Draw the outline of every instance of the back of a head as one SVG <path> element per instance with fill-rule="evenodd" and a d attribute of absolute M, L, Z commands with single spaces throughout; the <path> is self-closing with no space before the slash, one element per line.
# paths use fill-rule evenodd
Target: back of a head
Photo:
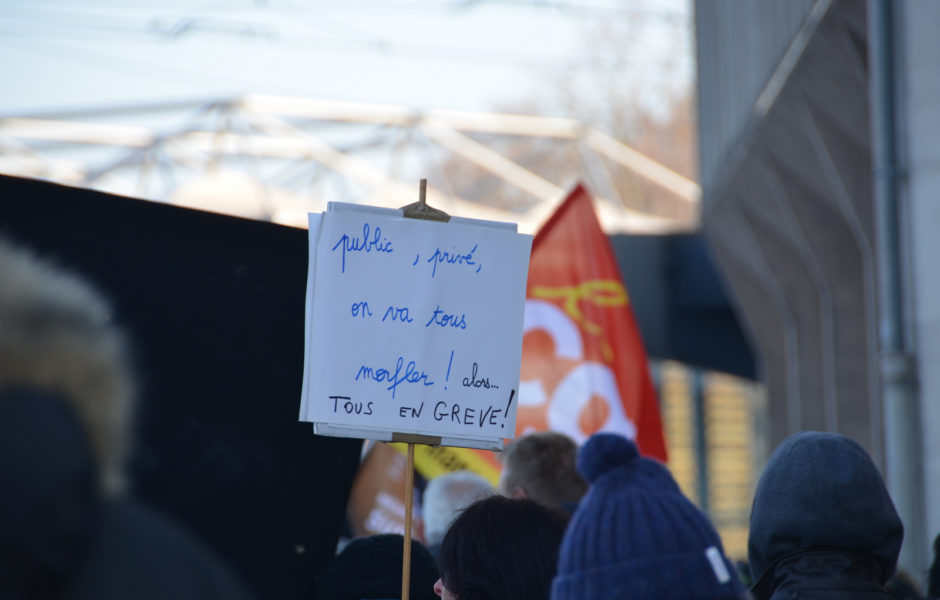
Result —
<path fill-rule="evenodd" d="M 150 597 L 244 599 L 244 591 L 222 562 L 206 547 L 174 523 L 141 508 L 120 495 L 123 461 L 129 434 L 133 386 L 123 334 L 112 320 L 111 309 L 101 295 L 85 281 L 0 240 L 0 411 L 3 458 L 0 469 L 0 587 L 32 590 L 23 597 L 113 598 Z M 57 582 L 60 595 L 51 595 L 50 582 Z"/>
<path fill-rule="evenodd" d="M 576 470 L 577 445 L 573 440 L 563 434 L 551 430 L 524 435 L 508 445 L 502 457 L 503 467 L 499 488 L 504 495 L 512 497 L 520 495 L 519 490 L 524 496 L 557 508 L 565 508 L 569 505 L 577 504 L 587 489 L 587 484 Z"/>
<path fill-rule="evenodd" d="M 512 499 L 500 496 L 493 496 L 473 504 L 461 513 L 446 534 L 440 549 L 439 562 L 442 581 L 447 590 L 458 598 L 469 600 L 543 600 L 547 598 L 553 576 L 556 570 L 558 550 L 567 522 L 567 515 L 529 499 Z"/>
<path fill-rule="evenodd" d="M 133 392 L 133 386 L 122 332 L 112 321 L 111 309 L 99 293 L 82 280 L 0 239 L 0 389 L 25 389 L 55 395 L 69 402 L 86 432 L 98 464 L 103 489 L 116 491 L 121 485 L 122 464 L 126 449 Z"/>
<path fill-rule="evenodd" d="M 315 582 L 314 597 L 318 600 L 357 600 L 398 598 L 401 592 L 404 539 L 400 534 L 381 534 L 352 540 L 318 575 Z M 438 577 L 435 561 L 426 548 L 416 541 L 411 542 L 410 598 L 417 600 L 437 600 L 433 587 Z"/>
<path fill-rule="evenodd" d="M 817 432 L 802 432 L 789 437 L 774 451 L 758 483 L 752 509 L 748 547 L 750 570 L 757 589 L 762 579 L 771 577 L 776 563 L 807 551 L 822 550 L 870 557 L 881 573 L 879 584 L 884 582 L 894 574 L 903 536 L 903 527 L 879 472 L 864 449 L 850 438 L 837 434 Z"/>
<path fill-rule="evenodd" d="M 885 585 L 889 598 L 899 600 L 919 600 L 922 598 L 914 581 L 906 572 L 898 571 Z"/>
<path fill-rule="evenodd" d="M 570 522 L 560 550 L 557 575 L 552 585 L 551 598 L 558 600 L 593 600 L 600 597 L 627 598 L 634 600 L 737 600 L 746 597 L 746 591 L 736 575 L 734 565 L 725 557 L 720 538 L 708 518 L 683 495 L 665 466 L 654 460 L 641 457 L 634 443 L 617 434 L 599 433 L 588 439 L 578 454 L 578 470 L 591 485 Z"/>
<path fill-rule="evenodd" d="M 84 562 L 101 514 L 96 465 L 85 434 L 73 411 L 61 398 L 29 390 L 0 390 L 0 491 L 0 574 L 0 598 L 58 598 Z"/>
<path fill-rule="evenodd" d="M 437 476 L 429 481 L 422 498 L 422 518 L 424 523 L 425 539 L 428 546 L 437 546 L 443 539 L 450 525 L 461 511 L 475 502 L 495 494 L 494 488 L 485 478 L 468 471 L 458 471 Z"/>
<path fill-rule="evenodd" d="M 927 597 L 932 600 L 935 599 L 940 599 L 940 534 L 938 534 L 934 540 L 933 545 L 934 557 L 928 572 L 927 591 Z"/>

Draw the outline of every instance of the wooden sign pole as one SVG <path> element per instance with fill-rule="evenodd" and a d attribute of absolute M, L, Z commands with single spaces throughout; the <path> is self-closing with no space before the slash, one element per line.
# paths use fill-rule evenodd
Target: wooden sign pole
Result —
<path fill-rule="evenodd" d="M 518 332 L 520 345 L 523 320 L 520 298 L 524 298 L 527 258 L 532 242 L 531 236 L 518 234 L 513 223 L 490 223 L 477 219 L 459 219 L 428 205 L 427 179 L 421 179 L 417 201 L 395 210 L 337 202 L 322 214 L 310 214 L 305 372 L 300 419 L 313 422 L 315 434 L 370 439 L 407 444 L 401 600 L 410 598 L 416 443 L 429 446 L 450 445 L 489 449 L 502 447 L 501 427 L 513 426 L 508 405 L 467 408 L 459 419 L 459 407 L 480 398 L 480 393 L 459 388 L 450 378 L 456 351 L 458 370 L 473 357 L 490 353 L 487 376 L 473 386 L 477 388 L 491 379 L 507 381 L 517 388 L 519 357 L 511 352 L 513 345 L 493 342 L 505 334 Z M 376 309 L 387 303 L 381 293 L 392 293 L 396 301 L 386 304 L 393 321 L 414 322 L 408 311 L 433 313 L 427 324 L 404 331 L 370 323 L 354 324 L 328 317 L 344 313 L 353 317 L 373 317 L 363 290 L 374 292 Z M 467 328 L 467 316 L 456 309 L 467 311 L 477 308 L 482 312 L 471 334 L 454 334 L 431 326 Z M 398 385 L 400 407 L 382 405 L 366 392 L 381 393 L 373 384 L 378 382 L 394 397 Z M 333 395 L 341 390 L 351 395 L 349 374 L 356 373 L 358 397 Z M 444 423 L 436 412 L 450 409 L 451 419 Z M 421 411 L 427 402 L 435 405 L 433 416 L 431 410 Z M 448 274 L 431 281 L 437 272 Z M 415 223 L 412 218 L 436 223 Z M 355 265 L 356 274 L 346 273 Z M 402 299 L 412 302 L 399 307 Z M 357 415 L 374 415 L 364 420 Z M 454 221 L 454 228 L 442 225 Z M 473 362 L 473 378 L 478 367 Z M 478 427 L 459 429 L 457 425 Z"/>
<path fill-rule="evenodd" d="M 408 450 L 407 455 L 407 467 L 405 475 L 405 523 L 403 557 L 402 576 L 402 587 L 401 600 L 409 600 L 410 580 L 411 544 L 413 499 L 414 481 L 414 469 L 415 443 L 409 442 L 407 446 Z"/>
<path fill-rule="evenodd" d="M 415 442 L 435 444 L 440 444 L 440 438 L 433 438 L 429 436 L 394 434 L 393 441 L 407 441 L 408 454 L 405 478 L 405 524 L 402 575 L 402 587 L 401 600 L 409 600 L 411 549 L 412 515 L 414 488 L 414 464 Z M 426 203 L 426 197 L 427 179 L 421 179 L 419 186 L 419 201 L 402 207 L 403 215 L 407 218 L 445 222 L 449 222 L 450 216 L 443 211 L 433 208 Z"/>

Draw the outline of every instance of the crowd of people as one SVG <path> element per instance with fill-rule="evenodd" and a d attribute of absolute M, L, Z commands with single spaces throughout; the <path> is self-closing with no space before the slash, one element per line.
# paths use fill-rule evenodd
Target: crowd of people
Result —
<path fill-rule="evenodd" d="M 742 573 L 724 552 L 721 539 L 706 515 L 684 496 L 664 464 L 641 455 L 633 441 L 613 433 L 596 433 L 579 448 L 571 439 L 552 431 L 525 435 L 507 446 L 498 487 L 469 472 L 450 473 L 431 480 L 424 494 L 419 539 L 411 545 L 410 597 L 419 600 L 583 600 L 600 597 L 652 600 L 774 600 L 940 598 L 940 566 L 935 557 L 923 596 L 896 570 L 904 529 L 878 470 L 864 449 L 845 435 L 807 431 L 789 437 L 774 451 L 759 480 L 750 517 L 747 571 Z M 0 599 L 249 598 L 239 578 L 206 546 L 178 524 L 124 496 L 121 465 L 127 447 L 134 396 L 126 343 L 106 301 L 85 281 L 0 240 Z M 401 535 L 385 534 L 352 540 L 316 577 L 315 598 L 342 600 L 399 598 L 404 541 Z M 940 535 L 933 548 L 940 555 Z"/>
<path fill-rule="evenodd" d="M 843 435 L 807 431 L 789 437 L 774 451 L 758 483 L 753 504 L 745 572 L 725 555 L 720 537 L 706 515 L 684 496 L 664 464 L 641 456 L 634 442 L 614 433 L 595 433 L 580 449 L 569 439 L 553 431 L 525 435 L 508 446 L 497 491 L 483 479 L 463 471 L 432 479 L 423 510 L 448 523 L 437 553 L 437 569 L 412 570 L 412 594 L 426 598 L 429 586 L 443 600 L 585 599 L 599 597 L 651 600 L 890 600 L 916 600 L 940 598 L 940 563 L 935 560 L 929 574 L 926 595 L 920 595 L 909 577 L 896 572 L 904 529 L 876 466 L 861 446 Z M 400 578 L 391 572 L 381 593 L 367 596 L 361 587 L 354 594 L 327 596 L 337 600 L 395 597 Z M 398 551 L 390 562 L 400 567 L 402 538 L 396 535 Z M 330 580 L 335 574 L 328 568 L 319 578 Z M 356 540 L 364 545 L 387 536 Z M 453 484 L 458 493 L 439 493 Z M 345 550 L 335 560 L 346 562 Z M 940 554 L 940 535 L 934 550 Z"/>

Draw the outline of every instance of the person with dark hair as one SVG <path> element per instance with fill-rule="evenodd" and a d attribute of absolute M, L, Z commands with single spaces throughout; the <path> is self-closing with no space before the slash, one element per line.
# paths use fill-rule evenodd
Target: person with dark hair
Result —
<path fill-rule="evenodd" d="M 572 513 L 587 489 L 587 484 L 577 472 L 575 465 L 578 448 L 575 442 L 564 434 L 553 431 L 542 431 L 524 435 L 509 444 L 501 457 L 503 467 L 500 478 L 499 490 L 504 496 L 531 498 L 549 506 Z"/>
<path fill-rule="evenodd" d="M 751 591 L 756 600 L 798 599 L 803 600 L 882 600 L 890 597 L 885 585 L 895 572 L 903 537 L 903 527 L 879 472 L 864 449 L 850 438 L 838 434 L 807 431 L 790 436 L 775 450 L 759 480 L 752 507 L 748 545 L 749 563 L 754 585 Z"/>
<path fill-rule="evenodd" d="M 462 512 L 448 530 L 442 542 L 438 558 L 441 577 L 434 586 L 434 591 L 444 600 L 543 600 L 547 598 L 556 567 L 559 547 L 568 520 L 566 515 L 530 499 L 512 499 L 500 496 L 492 496 L 471 505 Z"/>
<path fill-rule="evenodd" d="M 735 573 L 735 565 L 725 556 L 720 538 L 708 518 L 685 497 L 665 466 L 653 459 L 641 457 L 635 444 L 624 437 L 610 433 L 598 433 L 589 438 L 579 451 L 577 469 L 591 485 L 576 511 L 561 544 L 558 568 L 551 590 L 552 600 L 596 600 L 602 598 L 628 598 L 632 600 L 744 600 L 748 594 Z"/>
<path fill-rule="evenodd" d="M 129 437 L 134 389 L 123 333 L 113 320 L 111 308 L 98 292 L 83 280 L 0 239 L 0 598 L 135 599 L 215 599 L 238 600 L 249 597 L 223 562 L 208 547 L 177 524 L 123 495 L 123 464 Z"/>
<path fill-rule="evenodd" d="M 892 600 L 922 600 L 916 585 L 910 576 L 903 571 L 899 571 L 896 575 L 887 582 L 885 586 Z"/>
<path fill-rule="evenodd" d="M 352 540 L 317 576 L 315 581 L 314 596 L 317 600 L 361 600 L 398 598 L 402 590 L 402 571 L 404 539 L 400 534 L 381 534 Z M 437 600 L 433 587 L 438 577 L 437 565 L 428 550 L 418 542 L 411 540 L 411 552 L 409 598 L 416 600 Z"/>
<path fill-rule="evenodd" d="M 934 556 L 933 561 L 928 571 L 927 596 L 928 600 L 940 600 L 940 534 L 938 534 L 933 543 Z"/>

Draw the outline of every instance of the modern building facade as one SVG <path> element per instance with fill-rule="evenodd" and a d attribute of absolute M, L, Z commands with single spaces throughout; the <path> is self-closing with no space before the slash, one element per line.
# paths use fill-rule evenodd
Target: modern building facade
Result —
<path fill-rule="evenodd" d="M 843 432 L 865 445 L 883 471 L 907 531 L 900 567 L 921 579 L 930 559 L 929 544 L 940 528 L 940 374 L 930 366 L 940 358 L 940 270 L 932 259 L 940 250 L 936 231 L 940 222 L 940 144 L 935 133 L 940 130 L 940 40 L 935 33 L 940 23 L 940 4 L 914 1 L 798 0 L 787 1 L 696 0 L 696 15 L 703 228 L 749 331 L 767 390 L 771 442 L 775 444 L 792 432 L 809 429 Z"/>

